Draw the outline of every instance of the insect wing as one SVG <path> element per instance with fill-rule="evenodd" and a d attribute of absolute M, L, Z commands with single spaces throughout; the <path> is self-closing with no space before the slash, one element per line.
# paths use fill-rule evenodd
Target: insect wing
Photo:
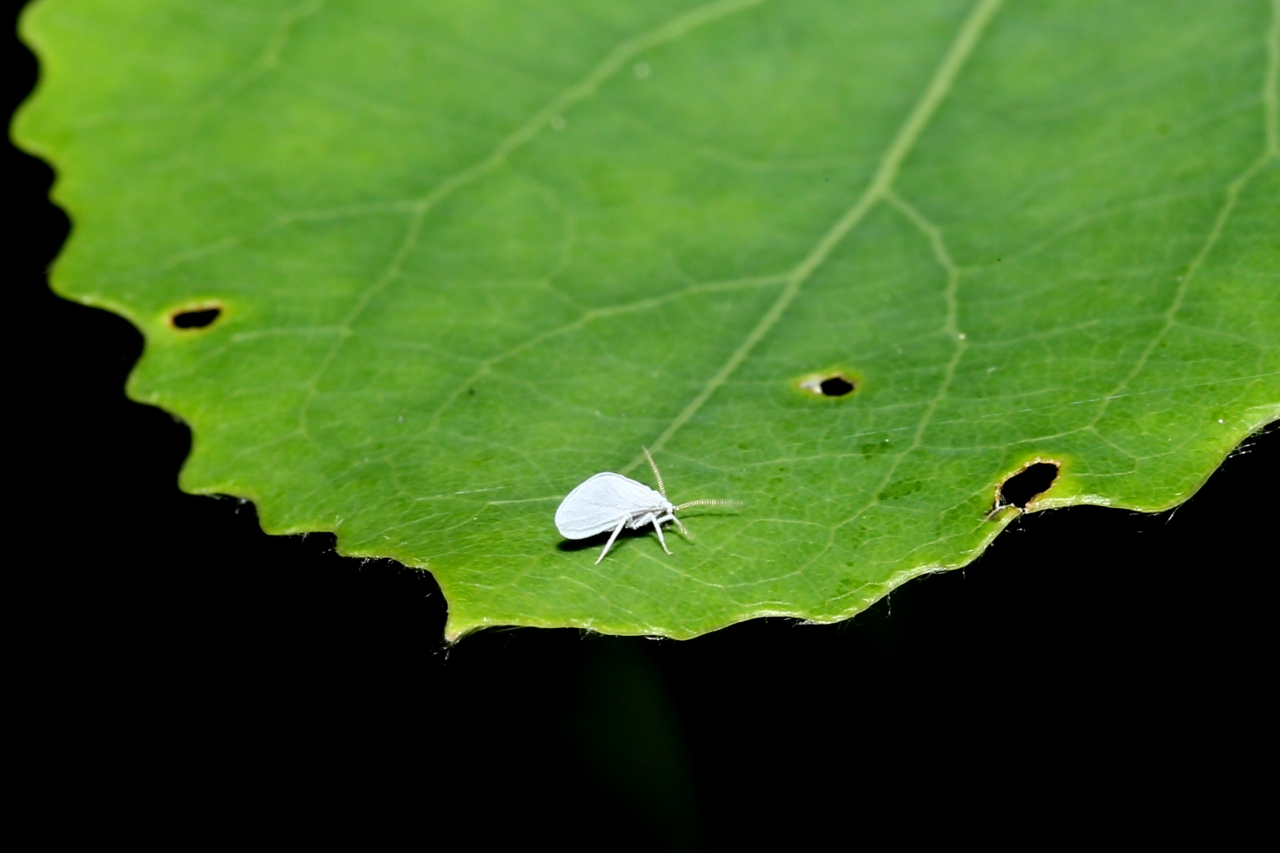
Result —
<path fill-rule="evenodd" d="M 640 512 L 645 512 L 662 507 L 664 499 L 659 493 L 641 483 L 616 473 L 604 472 L 595 475 L 580 484 L 562 501 L 555 514 L 555 523 L 560 534 L 568 539 L 581 539 L 614 529 L 624 516 L 629 518 Z"/>

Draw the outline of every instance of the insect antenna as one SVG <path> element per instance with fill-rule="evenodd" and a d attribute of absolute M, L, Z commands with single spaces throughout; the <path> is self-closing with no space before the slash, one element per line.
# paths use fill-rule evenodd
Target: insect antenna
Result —
<path fill-rule="evenodd" d="M 664 482 L 657 465 L 647 448 L 642 445 L 642 449 L 649 463 L 657 481 L 659 487 L 659 491 L 665 499 L 666 497 Z"/>
<path fill-rule="evenodd" d="M 698 506 L 711 506 L 740 507 L 743 505 L 743 501 L 718 499 L 699 499 L 678 505 L 673 508 L 674 511 L 682 510 L 689 507 Z"/>

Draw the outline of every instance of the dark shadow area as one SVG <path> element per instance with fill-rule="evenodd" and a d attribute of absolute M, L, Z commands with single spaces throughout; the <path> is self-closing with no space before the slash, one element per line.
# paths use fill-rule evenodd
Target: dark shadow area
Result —
<path fill-rule="evenodd" d="M 441 640 L 448 607 L 433 576 L 392 563 L 341 558 L 330 535 L 271 537 L 262 533 L 252 504 L 181 493 L 176 478 L 191 441 L 187 428 L 162 411 L 126 400 L 123 385 L 143 340 L 121 317 L 55 298 L 44 272 L 67 234 L 67 217 L 47 202 L 49 167 L 8 147 L 13 324 L 24 329 L 10 410 L 19 438 L 9 481 L 11 677 L 19 776 L 41 803 L 75 803 L 75 822 L 100 834 L 159 835 L 166 820 L 190 834 L 218 831 L 239 837 L 267 829 L 359 822 L 364 836 L 409 821 L 426 847 L 458 836 L 484 847 L 548 844 L 622 850 L 746 850 L 768 845 L 851 844 L 875 823 L 918 834 L 896 816 L 907 803 L 932 824 L 971 834 L 1016 814 L 1048 827 L 1112 832 L 1103 819 L 1124 810 L 1131 829 L 1212 827 L 1219 841 L 1239 817 L 1265 813 L 1264 790 L 1237 767 L 1265 761 L 1273 723 L 1275 524 L 1280 430 L 1248 440 L 1183 507 L 1155 517 L 1093 506 L 1034 513 L 1017 519 L 974 565 L 910 582 L 851 621 L 825 627 L 761 618 L 688 642 L 599 637 L 573 630 L 489 630 L 447 647 Z M 32 58 L 15 47 L 22 69 L 5 84 L 11 108 L 35 80 Z M 564 548 L 600 548 L 604 539 L 562 544 Z"/>
<path fill-rule="evenodd" d="M 557 544 L 557 548 L 562 551 L 569 552 L 591 549 L 602 549 L 611 536 L 612 530 L 587 538 L 576 540 L 563 539 Z M 647 537 L 652 539 L 655 547 L 661 552 L 661 547 L 654 532 L 653 526 L 649 524 L 637 529 L 626 527 L 619 533 L 610 552 L 611 556 L 625 541 Z M 674 525 L 669 525 L 664 528 L 664 536 L 670 536 L 675 530 Z M 680 536 L 677 531 L 675 535 Z"/>

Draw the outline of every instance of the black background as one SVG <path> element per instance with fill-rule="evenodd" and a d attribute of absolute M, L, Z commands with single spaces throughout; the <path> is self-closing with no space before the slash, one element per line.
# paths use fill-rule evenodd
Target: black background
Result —
<path fill-rule="evenodd" d="M 967 570 L 915 580 L 849 623 L 820 627 L 763 619 L 688 642 L 606 638 L 575 631 L 493 630 L 444 646 L 445 603 L 429 574 L 338 557 L 331 536 L 272 538 L 259 531 L 252 504 L 180 494 L 175 479 L 190 442 L 187 428 L 160 410 L 126 401 L 121 387 L 142 346 L 139 334 L 120 317 L 58 299 L 46 288 L 45 271 L 68 232 L 67 218 L 45 198 L 53 174 L 45 164 L 8 148 L 9 268 L 17 395 L 9 415 L 22 429 L 8 470 L 20 513 L 8 530 L 12 554 L 11 638 L 30 719 L 19 742 L 36 750 L 43 773 L 94 803 L 117 802 L 103 821 L 143 833 L 166 821 L 232 834 L 243 819 L 318 827 L 364 821 L 371 835 L 409 821 L 422 837 L 513 843 L 544 840 L 628 849 L 751 846 L 859 837 L 909 803 L 917 816 L 891 827 L 904 840 L 932 827 L 963 834 L 1037 814 L 1064 833 L 1113 818 L 1122 824 L 1239 825 L 1265 800 L 1244 769 L 1272 776 L 1268 731 L 1276 719 L 1271 654 L 1279 430 L 1250 439 L 1182 508 L 1155 517 L 1085 506 L 1023 517 Z M 35 81 L 35 60 L 14 41 L 5 97 L 16 106 Z"/>

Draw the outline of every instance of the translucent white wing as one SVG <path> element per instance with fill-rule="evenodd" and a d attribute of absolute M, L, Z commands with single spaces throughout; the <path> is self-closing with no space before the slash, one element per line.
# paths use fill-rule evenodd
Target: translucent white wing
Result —
<path fill-rule="evenodd" d="M 604 472 L 594 475 L 575 488 L 562 502 L 556 511 L 555 522 L 559 533 L 567 539 L 581 539 L 614 529 L 622 518 L 664 507 L 666 502 L 660 493 L 639 482 L 615 473 Z"/>

